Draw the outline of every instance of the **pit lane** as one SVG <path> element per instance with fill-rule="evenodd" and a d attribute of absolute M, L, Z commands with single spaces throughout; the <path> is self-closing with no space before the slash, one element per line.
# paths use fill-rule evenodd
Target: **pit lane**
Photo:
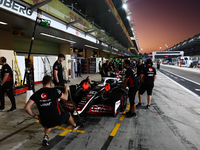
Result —
<path fill-rule="evenodd" d="M 200 128 L 199 123 L 200 107 L 200 103 L 199 99 L 184 89 L 179 87 L 160 72 L 158 72 L 157 78 L 155 84 L 155 88 L 153 91 L 152 104 L 149 110 L 146 109 L 146 92 L 143 97 L 143 104 L 141 108 L 137 109 L 138 118 L 136 119 L 124 117 L 123 112 L 119 113 L 117 117 L 112 117 L 112 115 L 96 114 L 91 114 L 87 116 L 84 128 L 79 128 L 79 132 L 72 131 L 71 126 L 63 124 L 61 127 L 54 128 L 50 133 L 50 147 L 42 147 L 43 128 L 39 123 L 35 122 L 36 120 L 26 114 L 23 108 L 25 95 L 20 95 L 16 97 L 17 107 L 18 105 L 18 111 L 14 113 L 5 113 L 7 112 L 0 113 L 0 149 L 11 149 L 13 150 L 18 149 L 23 150 L 50 149 L 55 150 L 59 149 L 86 150 L 100 150 L 106 149 L 111 150 L 115 149 L 130 150 L 153 150 L 157 149 L 161 150 L 172 149 L 180 150 L 187 149 L 200 149 Z M 97 75 L 90 75 L 92 79 L 96 80 L 100 77 Z M 80 78 L 76 82 L 71 80 L 70 84 L 78 83 L 84 78 Z M 6 107 L 9 107 L 9 101 L 6 97 Z M 136 95 L 136 103 L 138 102 L 138 98 Z"/>

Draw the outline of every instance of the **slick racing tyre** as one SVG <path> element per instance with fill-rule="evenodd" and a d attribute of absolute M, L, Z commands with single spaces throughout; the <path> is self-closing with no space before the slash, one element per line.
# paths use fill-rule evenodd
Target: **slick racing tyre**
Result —
<path fill-rule="evenodd" d="M 102 90 L 100 94 L 101 102 L 104 103 L 110 98 L 106 95 L 105 91 L 106 92 L 105 88 L 104 90 Z"/>
<path fill-rule="evenodd" d="M 78 89 L 77 87 L 76 93 L 75 91 L 74 97 L 78 97 L 80 95 L 84 88 L 83 87 L 79 87 Z"/>

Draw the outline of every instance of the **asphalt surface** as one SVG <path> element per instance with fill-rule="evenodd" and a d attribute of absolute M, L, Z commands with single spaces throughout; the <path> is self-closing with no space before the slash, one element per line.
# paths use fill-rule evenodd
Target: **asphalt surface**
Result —
<path fill-rule="evenodd" d="M 150 109 L 146 109 L 147 101 L 147 96 L 144 92 L 142 106 L 137 109 L 137 119 L 130 118 L 126 118 L 121 111 L 116 118 L 111 115 L 88 115 L 85 124 L 85 126 L 76 131 L 73 131 L 71 126 L 66 124 L 53 128 L 50 134 L 50 146 L 46 147 L 42 146 L 43 128 L 35 119 L 26 114 L 26 113 L 23 109 L 26 96 L 25 94 L 16 96 L 17 107 L 18 109 L 15 113 L 0 112 L 0 149 L 5 150 L 50 150 L 100 150 L 196 150 L 200 149 L 200 98 L 199 98 L 184 88 L 177 86 L 177 84 L 162 73 L 158 71 L 152 97 L 152 101 Z M 79 78 L 71 81 L 70 84 L 80 83 L 83 78 Z M 10 108 L 10 102 L 6 96 L 6 110 Z M 91 79 L 98 80 L 100 76 L 90 74 Z M 38 114 L 37 109 L 34 105 L 33 111 Z M 38 89 L 42 86 L 38 84 L 37 89 Z M 136 103 L 138 102 L 138 98 L 136 95 Z M 87 75 L 83 75 L 85 78 Z"/>
<path fill-rule="evenodd" d="M 169 71 L 170 72 L 186 78 L 190 80 L 194 81 L 200 84 L 200 71 L 198 72 L 191 71 L 194 69 L 188 68 L 181 68 L 176 66 L 172 66 L 162 65 L 161 68 L 161 70 Z"/>
<path fill-rule="evenodd" d="M 170 68 L 166 68 L 164 69 L 160 69 L 161 74 L 162 73 L 177 83 L 190 91 L 194 93 L 198 96 L 200 96 L 200 83 L 198 83 L 192 80 L 187 78 L 187 76 L 188 76 L 192 77 L 197 78 L 197 75 L 199 74 L 196 73 L 184 71 L 180 71 L 179 69 L 179 73 L 176 69 L 171 68 L 169 69 Z M 182 76 L 176 74 L 173 72 L 176 72 L 182 75 Z"/>

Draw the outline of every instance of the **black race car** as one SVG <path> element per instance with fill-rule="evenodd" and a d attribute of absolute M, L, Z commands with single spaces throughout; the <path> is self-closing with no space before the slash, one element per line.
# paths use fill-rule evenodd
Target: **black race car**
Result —
<path fill-rule="evenodd" d="M 102 80 L 100 83 L 93 81 L 93 83 L 89 90 L 88 86 L 81 85 L 83 86 L 74 85 L 70 86 L 70 90 L 72 97 L 73 101 L 68 100 L 67 102 L 63 103 L 62 102 L 62 106 L 73 113 L 73 115 L 89 113 L 110 113 L 114 115 L 112 116 L 117 116 L 118 112 L 123 111 L 126 109 L 128 93 L 128 89 L 122 90 L 121 89 L 122 85 L 122 81 L 118 78 L 108 77 L 104 77 L 106 78 L 102 78 Z M 77 109 L 77 111 L 76 112 L 73 105 L 75 105 Z"/>

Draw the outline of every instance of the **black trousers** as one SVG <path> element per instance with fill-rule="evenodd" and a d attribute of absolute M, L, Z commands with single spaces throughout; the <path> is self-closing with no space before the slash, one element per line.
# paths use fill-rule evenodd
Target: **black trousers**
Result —
<path fill-rule="evenodd" d="M 81 69 L 77 70 L 77 77 L 80 76 L 81 76 Z"/>
<path fill-rule="evenodd" d="M 58 84 L 55 80 L 53 82 L 55 86 L 64 86 L 64 81 L 60 81 Z"/>
<path fill-rule="evenodd" d="M 138 90 L 138 89 L 137 85 L 136 87 L 129 87 L 129 92 L 128 96 L 129 96 L 130 105 L 131 107 L 135 105 L 135 97 Z"/>
<path fill-rule="evenodd" d="M 5 107 L 5 100 L 4 96 L 5 92 L 7 92 L 7 96 L 8 96 L 10 100 L 12 105 L 11 109 L 16 109 L 15 97 L 14 96 L 12 86 L 12 82 L 8 82 L 4 83 L 0 90 L 0 97 L 1 105 L 1 109 L 4 109 Z"/>

